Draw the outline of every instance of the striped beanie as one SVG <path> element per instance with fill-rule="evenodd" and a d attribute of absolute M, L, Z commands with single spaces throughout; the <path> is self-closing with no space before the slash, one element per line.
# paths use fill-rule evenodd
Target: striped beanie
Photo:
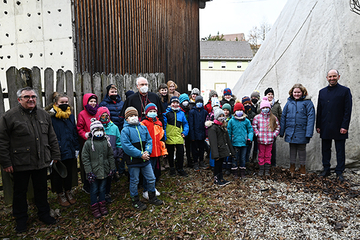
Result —
<path fill-rule="evenodd" d="M 150 103 L 146 105 L 145 109 L 145 113 L 147 116 L 147 113 L 151 110 L 156 110 L 157 112 L 157 107 L 154 103 Z"/>
<path fill-rule="evenodd" d="M 132 107 L 128 107 L 125 111 L 125 118 L 126 120 L 129 116 L 134 115 L 138 116 L 138 112 L 136 108 Z"/>

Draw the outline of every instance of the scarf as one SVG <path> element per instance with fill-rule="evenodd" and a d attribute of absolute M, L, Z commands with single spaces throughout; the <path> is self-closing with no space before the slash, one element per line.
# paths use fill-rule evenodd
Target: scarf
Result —
<path fill-rule="evenodd" d="M 94 115 L 96 114 L 99 107 L 97 103 L 95 107 L 90 106 L 92 105 L 87 104 L 85 105 L 85 109 L 90 115 Z"/>
<path fill-rule="evenodd" d="M 58 107 L 57 107 L 54 103 L 53 108 L 56 112 L 56 113 L 55 117 L 61 119 L 68 119 L 71 114 L 71 111 L 69 106 L 65 112 L 63 111 Z"/>

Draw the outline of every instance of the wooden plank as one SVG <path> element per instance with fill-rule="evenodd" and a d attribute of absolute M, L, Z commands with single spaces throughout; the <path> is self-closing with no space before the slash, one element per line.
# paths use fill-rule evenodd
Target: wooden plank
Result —
<path fill-rule="evenodd" d="M 156 93 L 157 91 L 158 86 L 156 77 L 154 73 L 150 73 L 147 78 L 149 83 L 149 91 L 154 92 Z"/>
<path fill-rule="evenodd" d="M 123 102 L 124 100 L 125 102 L 125 98 L 124 83 L 124 76 L 120 75 L 121 74 L 116 74 L 115 77 L 115 81 L 114 81 L 116 85 L 118 88 L 118 93 L 120 96 Z"/>
<path fill-rule="evenodd" d="M 131 75 L 127 73 L 124 75 L 124 90 L 125 92 L 129 90 L 133 90 L 131 88 Z"/>
<path fill-rule="evenodd" d="M 34 66 L 32 69 L 31 78 L 32 82 L 32 86 L 34 90 L 38 96 L 37 103 L 37 107 L 41 107 L 40 108 L 44 107 L 43 104 L 42 92 L 41 75 L 39 67 Z"/>
<path fill-rule="evenodd" d="M 46 68 L 44 72 L 44 81 L 45 99 L 45 106 L 47 106 L 52 103 L 52 97 L 54 90 L 54 72 L 52 68 Z"/>
<path fill-rule="evenodd" d="M 97 73 L 93 74 L 93 92 L 98 98 L 98 104 L 102 101 L 101 86 L 102 88 L 101 81 L 101 77 L 100 73 L 96 72 Z"/>
<path fill-rule="evenodd" d="M 81 111 L 83 110 L 83 106 L 82 102 L 83 96 L 81 87 L 82 85 L 82 77 L 81 73 L 76 73 L 75 78 L 75 94 L 76 103 L 74 104 L 75 108 L 76 118 L 80 112 Z"/>
<path fill-rule="evenodd" d="M 65 92 L 64 88 L 65 80 L 65 74 L 63 70 L 62 69 L 58 69 L 60 70 L 57 70 L 56 75 L 56 92 L 60 93 L 64 93 Z"/>
<path fill-rule="evenodd" d="M 101 85 L 102 95 L 100 99 L 99 100 L 99 104 L 102 101 L 107 93 L 106 88 L 110 83 L 113 83 L 111 79 L 109 78 L 108 74 L 107 76 L 104 72 L 102 73 L 101 74 Z"/>
<path fill-rule="evenodd" d="M 70 106 L 74 106 L 74 91 L 73 82 L 74 84 L 73 73 L 69 70 L 65 72 L 66 89 L 66 93 L 69 98 L 69 102 Z"/>
<path fill-rule="evenodd" d="M 83 90 L 83 94 L 89 93 L 93 93 L 92 92 L 91 77 L 89 73 L 88 72 L 84 72 L 83 75 L 82 82 Z"/>
<path fill-rule="evenodd" d="M 132 91 L 137 92 L 136 81 L 136 80 L 138 76 L 136 74 L 132 74 L 131 77 L 130 82 L 131 86 L 130 84 L 130 89 L 128 90 L 134 90 Z"/>
<path fill-rule="evenodd" d="M 26 82 L 21 78 L 18 69 L 15 67 L 10 67 L 6 72 L 7 83 L 8 89 L 8 95 L 10 108 L 12 108 L 18 105 L 17 96 L 17 90 L 26 86 Z"/>

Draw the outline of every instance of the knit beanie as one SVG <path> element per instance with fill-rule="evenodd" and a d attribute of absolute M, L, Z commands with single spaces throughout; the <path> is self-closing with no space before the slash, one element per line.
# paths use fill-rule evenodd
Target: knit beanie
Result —
<path fill-rule="evenodd" d="M 221 107 L 220 106 L 220 102 L 218 98 L 214 98 L 212 99 L 211 100 L 211 105 L 212 107 L 217 106 Z"/>
<path fill-rule="evenodd" d="M 203 104 L 204 100 L 203 102 L 203 97 L 201 96 L 197 96 L 195 99 L 195 103 L 202 102 Z"/>
<path fill-rule="evenodd" d="M 230 88 L 225 88 L 223 93 L 224 97 L 226 95 L 232 95 L 232 92 Z"/>
<path fill-rule="evenodd" d="M 180 103 L 184 102 L 185 101 L 189 101 L 189 98 L 187 94 L 185 93 L 184 93 L 180 95 L 179 98 Z"/>
<path fill-rule="evenodd" d="M 129 90 L 125 93 L 126 97 L 127 98 L 133 94 L 134 94 L 134 91 L 130 90 Z"/>
<path fill-rule="evenodd" d="M 103 129 L 103 127 L 102 123 L 94 118 L 92 118 L 91 121 L 92 121 L 90 125 L 90 132 L 92 133 L 97 129 Z"/>
<path fill-rule="evenodd" d="M 118 88 L 113 84 L 111 84 L 106 87 L 107 93 L 108 95 L 110 90 L 111 89 L 113 88 L 116 89 Z"/>
<path fill-rule="evenodd" d="M 217 92 L 214 90 L 210 90 L 209 97 L 210 100 L 213 96 L 217 95 L 215 96 L 218 96 Z"/>
<path fill-rule="evenodd" d="M 251 98 L 256 97 L 258 99 L 260 99 L 260 92 L 258 90 L 254 90 L 251 94 L 250 98 L 251 96 Z"/>
<path fill-rule="evenodd" d="M 264 97 L 263 98 L 260 104 L 260 109 L 265 108 L 263 107 L 267 107 L 271 109 L 271 105 L 270 102 L 269 102 L 267 97 L 266 96 Z"/>
<path fill-rule="evenodd" d="M 179 102 L 180 104 L 179 98 L 177 96 L 173 96 L 172 98 L 171 96 L 170 103 L 171 103 L 175 101 Z"/>
<path fill-rule="evenodd" d="M 231 105 L 229 103 L 225 103 L 222 107 L 223 111 L 224 109 L 228 109 L 231 113 Z"/>
<path fill-rule="evenodd" d="M 242 103 L 243 105 L 247 103 L 252 104 L 250 97 L 246 96 L 245 95 L 242 99 Z"/>
<path fill-rule="evenodd" d="M 138 112 L 136 108 L 132 107 L 128 107 L 125 111 L 125 118 L 126 120 L 129 116 L 134 115 L 138 116 Z"/>
<path fill-rule="evenodd" d="M 272 93 L 274 96 L 274 90 L 271 88 L 267 88 L 264 93 L 265 97 L 268 93 Z"/>
<path fill-rule="evenodd" d="M 145 109 L 145 113 L 147 116 L 147 113 L 151 110 L 156 110 L 157 112 L 157 107 L 154 103 L 150 103 L 146 105 Z"/>
<path fill-rule="evenodd" d="M 219 108 L 215 110 L 214 113 L 214 119 L 217 120 L 218 120 L 219 117 L 223 114 L 225 117 L 224 111 L 220 108 Z"/>
<path fill-rule="evenodd" d="M 200 95 L 200 90 L 197 88 L 193 88 L 191 92 L 191 94 L 195 94 Z"/>
<path fill-rule="evenodd" d="M 107 113 L 109 117 L 109 122 L 110 120 L 110 112 L 108 108 L 103 106 L 102 106 L 100 107 L 99 107 L 95 116 L 96 116 L 96 120 L 100 121 L 100 119 L 103 113 Z"/>
<path fill-rule="evenodd" d="M 239 111 L 239 110 L 244 111 L 244 107 L 242 103 L 239 102 L 235 104 L 234 107 L 234 112 Z"/>

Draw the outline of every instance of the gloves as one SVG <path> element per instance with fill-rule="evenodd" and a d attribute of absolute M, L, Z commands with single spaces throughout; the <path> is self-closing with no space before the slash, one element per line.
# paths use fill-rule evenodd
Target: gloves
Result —
<path fill-rule="evenodd" d="M 97 178 L 95 174 L 91 172 L 90 171 L 87 175 L 87 178 L 90 184 L 94 182 L 96 179 Z"/>
<path fill-rule="evenodd" d="M 111 177 L 115 174 L 116 170 L 110 170 L 109 175 L 108 173 L 108 177 Z"/>
<path fill-rule="evenodd" d="M 86 134 L 85 132 L 85 137 L 88 138 L 89 137 L 89 133 L 91 132 L 87 132 Z"/>
<path fill-rule="evenodd" d="M 75 150 L 75 158 L 77 159 L 79 155 L 79 150 Z"/>
<path fill-rule="evenodd" d="M 246 140 L 246 145 L 251 145 L 251 142 L 253 142 L 249 139 Z"/>

